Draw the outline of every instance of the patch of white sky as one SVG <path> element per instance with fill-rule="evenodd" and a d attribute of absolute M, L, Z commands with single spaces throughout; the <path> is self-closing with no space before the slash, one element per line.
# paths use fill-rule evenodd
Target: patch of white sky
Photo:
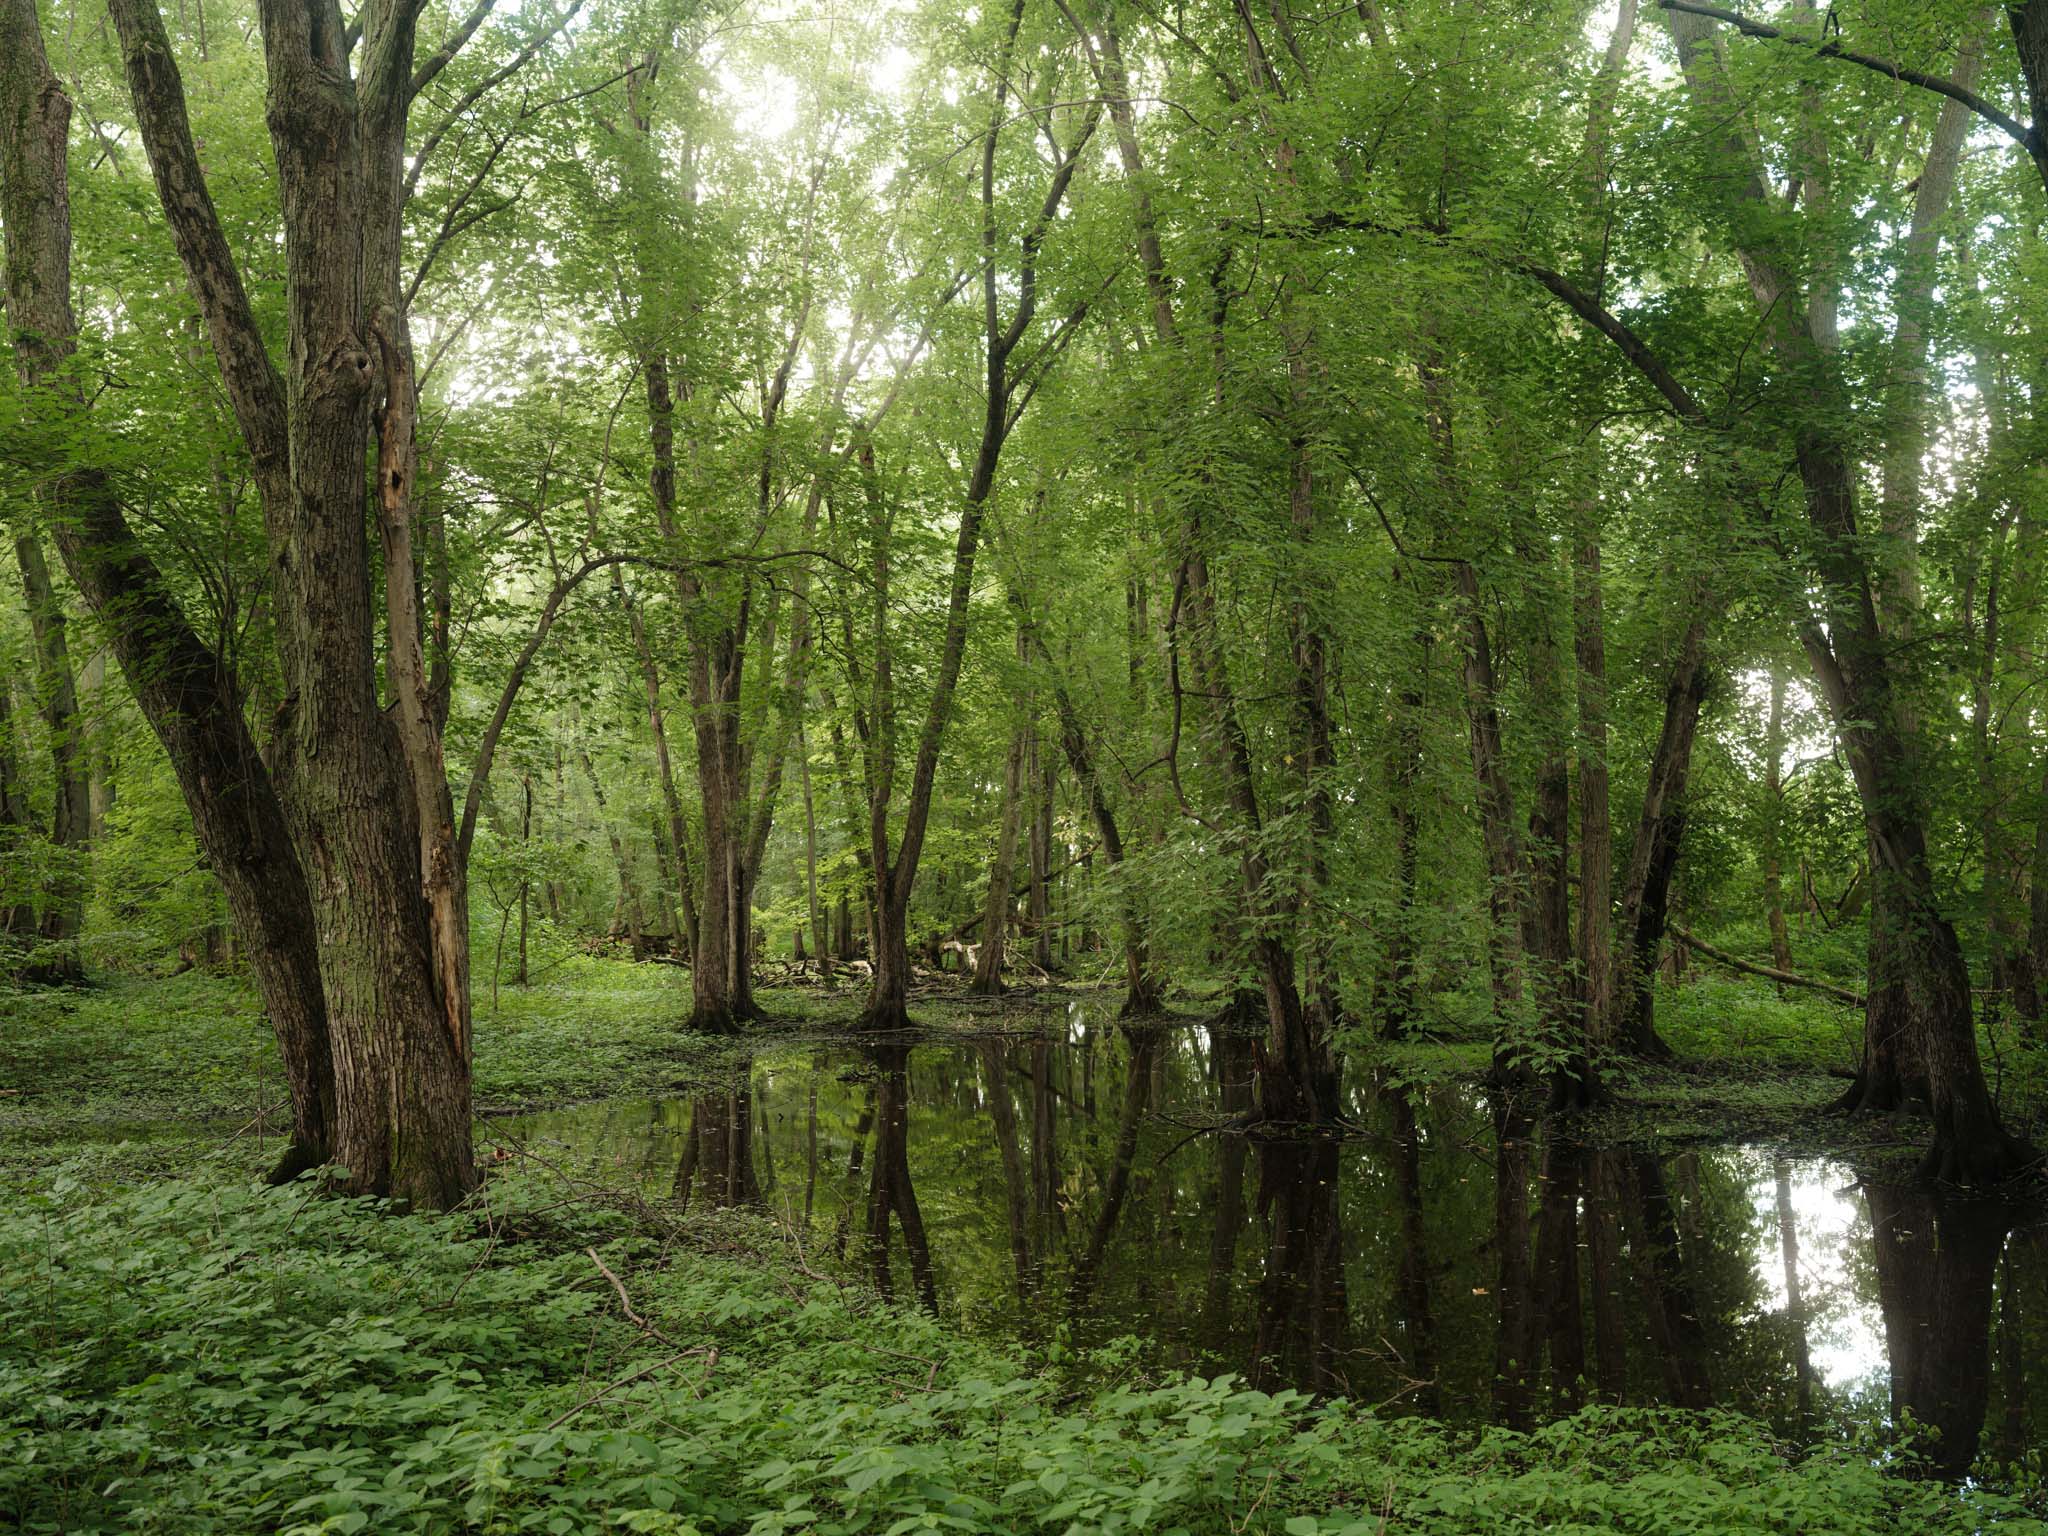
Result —
<path fill-rule="evenodd" d="M 913 9 L 908 0 L 831 4 L 802 0 L 764 0 L 732 14 L 701 46 L 698 58 L 708 78 L 708 103 L 727 127 L 737 155 L 796 166 L 821 152 L 814 138 L 821 115 L 817 89 L 803 74 L 845 70 L 889 109 L 905 106 L 917 85 L 919 58 L 904 38 Z M 516 280 L 517 259 L 482 259 L 459 302 L 438 314 L 424 307 L 414 324 L 426 356 L 459 328 L 440 371 L 447 403 L 458 406 L 510 403 L 532 389 L 554 387 L 517 364 L 522 322 L 497 319 L 489 300 L 502 283 Z M 556 376 L 582 374 L 603 349 L 578 331 L 591 320 L 563 317 L 547 338 Z M 857 320 L 850 302 L 831 295 L 820 310 L 836 351 Z M 883 155 L 867 171 L 868 191 L 879 198 L 902 169 L 901 155 Z M 544 268 L 557 266 L 558 255 L 542 237 L 523 257 Z M 800 387 L 815 377 L 814 359 L 801 355 L 795 381 Z M 663 145 L 679 162 L 685 140 L 678 130 Z M 958 101 L 959 83 L 942 78 L 940 92 L 949 103 Z M 565 35 L 571 36 L 589 26 L 588 13 L 573 20 Z M 702 190 L 716 196 L 716 182 L 705 180 Z M 968 6 L 962 15 L 970 24 L 977 12 Z"/>

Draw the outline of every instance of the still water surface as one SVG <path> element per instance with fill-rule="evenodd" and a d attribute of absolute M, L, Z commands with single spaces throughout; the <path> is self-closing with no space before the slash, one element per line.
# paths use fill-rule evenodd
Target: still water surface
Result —
<path fill-rule="evenodd" d="M 1040 1034 L 910 1043 L 797 1045 L 764 1051 L 750 1065 L 750 1091 L 610 1102 L 489 1123 L 484 1141 L 530 1148 L 578 1170 L 711 1204 L 761 1203 L 782 1217 L 811 1253 L 861 1267 L 890 1294 L 925 1303 L 972 1329 L 1085 1346 L 1135 1339 L 1136 1362 L 1336 1392 L 1456 1420 L 1525 1423 L 1595 1400 L 1742 1407 L 1797 1440 L 1836 1435 L 1848 1421 L 1905 1409 L 1941 1430 L 1939 1460 L 1959 1472 L 1979 1447 L 2010 1456 L 2048 1429 L 2048 1223 L 2037 1209 L 1963 1203 L 1881 1183 L 1847 1162 L 1784 1156 L 1762 1147 L 1585 1147 L 1460 1085 L 1406 1091 L 1362 1079 L 1345 1084 L 1349 1136 L 1307 1144 L 1214 1132 L 1251 1105 L 1251 1042 L 1196 1026 L 1129 1030 L 1074 1012 Z"/>

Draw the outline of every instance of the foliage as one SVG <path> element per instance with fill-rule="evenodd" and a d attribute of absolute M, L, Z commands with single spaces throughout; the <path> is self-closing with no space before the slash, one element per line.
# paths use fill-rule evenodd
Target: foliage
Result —
<path fill-rule="evenodd" d="M 395 1220 L 371 1203 L 326 1197 L 313 1182 L 276 1194 L 209 1177 L 97 1197 L 61 1173 L 0 1219 L 0 1508 L 20 1531 L 686 1531 L 1163 1530 L 1289 1533 L 1541 1531 L 2040 1531 L 2001 1497 L 1904 1479 L 1857 1446 L 1793 1462 L 1753 1424 L 1734 1416 L 1594 1409 L 1534 1432 L 1460 1436 L 1433 1425 L 1214 1380 L 1174 1378 L 1087 1387 L 841 1289 L 786 1277 L 745 1224 L 686 1228 L 681 1247 L 656 1244 L 598 1209 L 563 1209 L 555 1188 L 500 1180 L 475 1209 L 437 1220 Z M 621 1318 L 614 1291 L 581 1249 L 590 1245 L 622 1279 L 652 1338 Z"/>

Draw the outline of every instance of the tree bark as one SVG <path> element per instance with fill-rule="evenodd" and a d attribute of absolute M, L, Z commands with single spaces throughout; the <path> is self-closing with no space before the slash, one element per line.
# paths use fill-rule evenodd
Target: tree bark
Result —
<path fill-rule="evenodd" d="M 410 549 L 415 383 L 396 279 L 416 6 L 397 0 L 364 13 L 359 69 L 351 70 L 350 32 L 333 0 L 267 0 L 259 7 L 268 80 L 267 112 L 283 215 L 288 368 L 280 375 L 267 352 L 199 166 L 175 63 L 154 0 L 111 0 L 129 89 L 162 204 L 248 449 L 269 533 L 286 697 L 277 728 L 283 801 L 311 890 L 334 1063 L 336 1113 L 330 1153 L 349 1170 L 348 1187 L 438 1209 L 456 1203 L 476 1182 L 470 1140 L 467 907 L 423 653 Z M 385 546 L 388 660 L 398 708 L 388 716 L 378 695 L 378 649 L 362 498 L 374 410 L 378 426 L 377 501 Z"/>
<path fill-rule="evenodd" d="M 49 573 L 39 534 L 31 530 L 18 537 L 15 544 L 35 656 L 37 704 L 47 729 L 54 790 L 54 808 L 50 845 L 57 851 L 53 871 L 42 893 L 37 954 L 24 974 L 28 979 L 56 983 L 78 982 L 84 975 L 80 946 L 86 881 L 83 865 L 90 836 L 91 811 L 84 736 L 63 611 Z"/>
<path fill-rule="evenodd" d="M 1702 655 L 1705 632 L 1704 612 L 1696 611 L 1681 639 L 1666 692 L 1660 736 L 1650 764 L 1624 888 L 1620 929 L 1627 946 L 1617 980 L 1616 1045 L 1641 1056 L 1666 1057 L 1671 1051 L 1655 1030 L 1655 992 L 1658 962 L 1667 925 L 1670 887 L 1683 841 L 1686 819 L 1685 804 L 1693 743 L 1710 676 Z"/>
<path fill-rule="evenodd" d="M 1002 975 L 1021 810 L 1026 791 L 1023 777 L 1027 750 L 1026 731 L 1021 725 L 1013 732 L 1007 756 L 997 845 L 991 865 L 974 973 L 969 985 L 970 992 L 986 996 L 1000 995 L 1004 989 Z"/>
<path fill-rule="evenodd" d="M 293 1137 L 272 1178 L 283 1179 L 328 1160 L 336 1110 L 334 1072 L 312 903 L 280 801 L 245 722 L 239 688 L 220 658 L 201 642 L 156 566 L 138 547 L 106 473 L 88 464 L 67 466 L 48 480 L 58 547 L 74 583 L 97 617 L 146 717 L 166 751 L 205 855 L 226 896 L 278 1043 L 292 1102 Z M 17 130 L 0 148 L 0 217 L 7 243 L 8 311 L 23 384 L 47 392 L 53 419 L 78 419 L 86 408 L 76 384 L 63 377 L 77 338 L 70 307 L 70 232 L 65 150 L 70 103 L 47 65 L 33 0 L 0 3 L 0 118 Z"/>

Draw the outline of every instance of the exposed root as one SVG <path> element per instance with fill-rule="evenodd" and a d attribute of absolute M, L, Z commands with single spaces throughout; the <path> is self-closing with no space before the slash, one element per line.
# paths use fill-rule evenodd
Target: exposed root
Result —
<path fill-rule="evenodd" d="M 264 1177 L 264 1183 L 274 1187 L 291 1183 L 304 1173 L 325 1163 L 327 1159 L 324 1150 L 293 1139 L 287 1146 L 279 1161 Z"/>

